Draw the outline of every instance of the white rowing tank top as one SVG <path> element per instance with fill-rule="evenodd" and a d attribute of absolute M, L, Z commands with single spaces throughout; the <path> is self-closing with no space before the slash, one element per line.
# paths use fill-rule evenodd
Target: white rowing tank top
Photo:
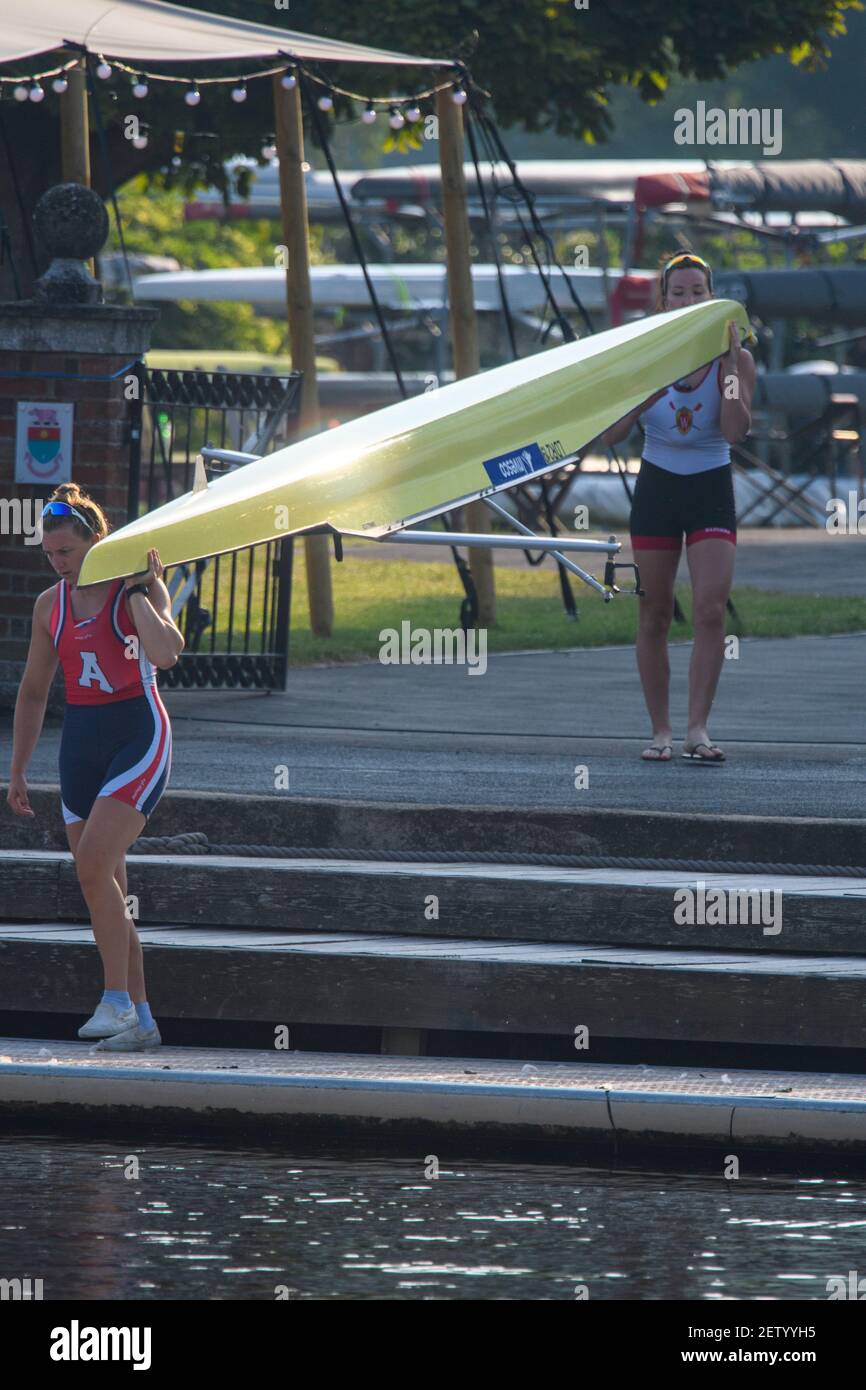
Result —
<path fill-rule="evenodd" d="M 730 446 L 720 431 L 721 379 L 721 357 L 708 365 L 699 385 L 691 388 L 678 383 L 667 388 L 665 394 L 638 418 L 645 431 L 643 457 L 652 464 L 681 475 L 693 474 L 730 464 Z"/>

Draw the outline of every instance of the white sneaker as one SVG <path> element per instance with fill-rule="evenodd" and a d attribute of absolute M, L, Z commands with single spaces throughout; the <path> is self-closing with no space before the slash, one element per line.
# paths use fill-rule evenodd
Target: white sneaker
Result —
<path fill-rule="evenodd" d="M 162 1040 L 158 1028 L 154 1022 L 153 1028 L 145 1029 L 137 1021 L 132 1027 L 128 1027 L 113 1036 L 106 1037 L 94 1047 L 91 1051 L 120 1052 L 127 1052 L 148 1050 L 162 1045 Z"/>
<path fill-rule="evenodd" d="M 85 1039 L 110 1037 L 137 1023 L 137 1013 L 134 1005 L 127 1010 L 119 1009 L 110 1002 L 101 1001 L 92 1016 L 78 1031 L 78 1037 Z"/>

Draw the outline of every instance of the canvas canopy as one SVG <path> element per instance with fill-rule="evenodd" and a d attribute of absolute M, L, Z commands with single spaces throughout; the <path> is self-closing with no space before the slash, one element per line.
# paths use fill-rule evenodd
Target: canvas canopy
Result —
<path fill-rule="evenodd" d="M 635 227 L 629 258 L 638 260 L 642 252 L 644 212 L 649 209 L 681 204 L 699 208 L 702 203 L 719 210 L 735 210 L 741 219 L 751 212 L 762 215 L 784 212 L 798 215 L 805 225 L 810 213 L 858 221 L 866 216 L 866 160 L 841 160 L 761 161 L 753 163 L 714 162 L 701 172 L 671 165 L 667 171 L 654 171 L 640 174 L 634 181 Z"/>
<path fill-rule="evenodd" d="M 634 192 L 635 203 L 642 208 L 660 207 L 674 202 L 709 201 L 715 206 L 762 211 L 822 211 L 857 220 L 866 214 L 866 159 L 757 162 L 726 166 L 719 163 L 704 171 L 670 166 L 667 171 L 642 173 L 635 179 Z"/>
<path fill-rule="evenodd" d="M 760 211 L 781 210 L 797 211 L 816 210 L 833 213 L 855 220 L 866 216 L 866 159 L 830 159 L 757 163 L 753 166 L 712 172 L 710 194 L 715 205 L 752 208 Z"/>
<path fill-rule="evenodd" d="M 854 266 L 831 267 L 757 271 L 720 271 L 715 278 L 716 293 L 737 300 L 746 306 L 749 313 L 765 321 L 775 318 L 796 317 L 826 322 L 860 325 L 866 324 L 866 267 Z"/>
<path fill-rule="evenodd" d="M 420 66 L 447 65 L 448 60 L 388 51 L 316 36 L 151 0 L 47 0 L 0 0 L 0 63 L 12 63 L 63 48 L 70 43 L 86 47 L 90 52 L 134 63 L 187 63 L 209 60 L 272 58 L 286 52 L 299 59 Z"/>

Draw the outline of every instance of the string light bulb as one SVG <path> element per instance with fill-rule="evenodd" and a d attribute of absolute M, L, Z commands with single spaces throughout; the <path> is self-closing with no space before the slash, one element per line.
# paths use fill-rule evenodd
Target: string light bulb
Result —
<path fill-rule="evenodd" d="M 142 132 L 132 140 L 133 147 L 137 150 L 142 150 L 146 148 L 148 144 L 148 136 Z"/>
<path fill-rule="evenodd" d="M 276 144 L 272 143 L 268 143 L 262 146 L 261 152 L 262 158 L 269 162 L 276 158 L 277 154 Z"/>
<path fill-rule="evenodd" d="M 46 90 L 41 83 L 50 81 L 52 91 L 60 95 L 69 90 L 69 77 L 63 71 L 28 78 L 14 84 L 12 95 L 17 102 L 30 100 L 37 104 L 44 100 Z M 423 115 L 421 101 L 431 94 L 427 92 L 409 98 L 397 99 L 389 107 L 389 124 L 392 130 L 398 131 L 421 120 Z M 374 100 L 355 93 L 345 93 L 363 106 L 359 118 L 364 125 L 373 125 L 380 114 Z M 131 75 L 130 93 L 137 100 L 144 100 L 151 93 L 147 73 L 126 69 Z M 186 106 L 195 107 L 201 103 L 202 94 L 195 79 L 186 79 L 183 97 Z M 222 79 L 235 84 L 231 88 L 231 99 L 238 104 L 246 102 L 248 94 L 248 78 Z M 290 91 L 298 87 L 299 75 L 297 67 L 291 64 L 281 73 L 279 80 L 283 90 Z M 91 70 L 104 82 L 114 76 L 114 65 L 99 53 L 98 61 Z M 464 84 L 466 78 L 457 78 L 451 88 L 451 99 L 458 105 L 466 104 L 469 95 Z M 328 86 L 317 99 L 317 107 L 324 112 L 334 111 L 336 93 Z M 270 135 L 262 148 L 262 157 L 268 160 L 276 157 L 276 147 Z M 136 148 L 145 149 L 147 142 L 146 135 Z"/>

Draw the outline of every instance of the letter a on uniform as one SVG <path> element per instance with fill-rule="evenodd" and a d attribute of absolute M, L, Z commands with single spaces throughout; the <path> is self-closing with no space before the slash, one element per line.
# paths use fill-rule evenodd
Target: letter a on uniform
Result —
<path fill-rule="evenodd" d="M 95 653 L 83 650 L 80 654 L 82 659 L 82 669 L 78 682 L 80 686 L 88 689 L 92 688 L 95 681 L 105 693 L 113 693 L 113 688 L 99 666 Z"/>

